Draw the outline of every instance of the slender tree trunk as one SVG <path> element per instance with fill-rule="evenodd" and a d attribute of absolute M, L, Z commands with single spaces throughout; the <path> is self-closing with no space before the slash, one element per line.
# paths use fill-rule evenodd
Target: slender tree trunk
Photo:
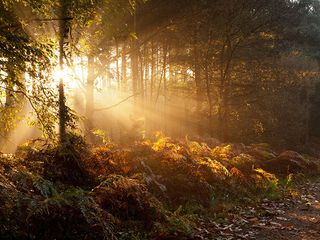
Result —
<path fill-rule="evenodd" d="M 139 73 L 140 73 L 139 77 L 140 82 L 139 86 L 140 96 L 140 101 L 141 99 L 140 103 L 143 110 L 144 105 L 143 107 L 145 95 L 144 75 L 144 62 L 145 64 L 144 59 L 144 54 L 139 51 L 139 58 L 138 58 L 140 61 L 139 67 L 140 69 Z"/>
<path fill-rule="evenodd" d="M 167 130 L 167 123 L 168 119 L 167 108 L 167 102 L 168 98 L 167 91 L 167 52 L 168 50 L 166 42 L 163 47 L 163 92 L 164 96 L 163 111 L 163 116 L 164 122 L 163 120 L 164 128 L 164 132 L 168 131 Z"/>
<path fill-rule="evenodd" d="M 208 103 L 209 109 L 208 117 L 209 123 L 209 130 L 210 136 L 213 136 L 212 119 L 213 105 L 211 93 L 211 84 L 209 71 L 208 64 L 206 64 L 205 68 L 206 86 L 206 91 Z"/>
<path fill-rule="evenodd" d="M 5 97 L 6 95 L 5 102 L 5 107 L 9 108 L 12 107 L 13 107 L 14 101 L 14 84 L 13 84 L 16 80 L 16 75 L 12 68 L 11 69 L 11 64 L 13 64 L 13 63 L 10 59 L 8 64 L 7 71 L 7 75 L 8 73 L 5 89 Z"/>
<path fill-rule="evenodd" d="M 193 48 L 194 54 L 194 75 L 196 87 L 196 114 L 199 119 L 196 120 L 196 128 L 198 132 L 198 134 L 201 134 L 201 125 L 200 121 L 202 102 L 202 92 L 201 75 L 200 56 L 199 48 L 198 44 L 198 39 L 197 32 L 195 37 L 194 44 L 194 50 Z"/>
<path fill-rule="evenodd" d="M 229 104 L 229 99 L 231 80 L 230 72 L 231 70 L 232 52 L 232 48 L 231 44 L 229 40 L 227 40 L 221 52 L 220 75 L 220 83 L 219 98 L 218 119 L 219 117 L 220 140 L 225 141 L 229 140 Z"/>
<path fill-rule="evenodd" d="M 139 74 L 138 57 L 135 40 L 133 40 L 131 44 L 130 56 L 131 60 L 131 64 L 132 80 L 132 87 L 134 98 L 134 106 L 135 110 L 136 110 L 138 102 L 138 98 L 137 93 L 138 95 L 138 90 Z"/>
<path fill-rule="evenodd" d="M 152 40 L 151 45 L 151 65 L 150 82 L 150 103 L 152 103 L 153 99 L 154 80 L 155 72 L 155 65 L 154 48 L 154 40 Z"/>
<path fill-rule="evenodd" d="M 8 107 L 12 107 L 15 103 L 17 104 L 21 104 L 24 102 L 25 98 L 25 94 L 24 94 L 26 90 L 25 82 L 24 73 L 16 73 L 13 71 L 10 70 L 6 73 L 8 73 L 8 80 L 6 84 L 6 97 L 5 106 Z M 16 85 L 13 83 L 17 81 L 19 82 L 19 85 Z M 18 88 L 18 93 L 15 89 L 15 86 Z"/>
<path fill-rule="evenodd" d="M 306 145 L 308 145 L 310 141 L 310 113 L 311 109 L 310 96 L 311 95 L 310 92 L 311 88 L 310 84 L 310 80 L 308 79 L 309 78 L 305 79 L 305 89 L 306 93 L 305 106 L 305 126 L 304 143 Z"/>
<path fill-rule="evenodd" d="M 25 101 L 25 94 L 24 94 L 26 91 L 26 83 L 25 72 L 23 72 L 19 74 L 19 81 L 20 85 L 18 90 L 22 92 L 18 93 L 18 99 L 19 103 L 23 104 Z"/>
<path fill-rule="evenodd" d="M 67 111 L 65 95 L 64 88 L 64 82 L 63 77 L 60 77 L 59 84 L 59 127 L 60 143 L 65 145 L 66 141 L 66 133 L 67 115 Z M 68 35 L 67 22 L 66 20 L 60 20 L 60 24 L 59 28 L 60 32 L 59 47 L 59 63 L 60 71 L 63 72 L 64 68 L 64 42 Z M 65 19 L 67 14 L 67 8 L 65 2 L 66 1 L 61 0 L 61 19 Z"/>
<path fill-rule="evenodd" d="M 133 38 L 131 40 L 131 47 L 130 52 L 131 62 L 132 82 L 132 87 L 134 98 L 134 112 L 135 116 L 137 114 L 139 99 L 138 93 L 139 91 L 139 47 L 138 49 L 137 39 Z M 136 32 L 137 13 L 135 12 L 133 16 L 133 31 Z M 134 10 L 137 11 L 137 10 L 138 9 Z"/>
<path fill-rule="evenodd" d="M 166 86 L 166 81 L 165 76 L 166 72 L 167 62 L 166 50 L 164 47 L 162 48 L 163 52 L 162 67 L 160 77 L 157 91 L 156 96 L 155 103 L 157 103 L 161 92 L 162 87 Z M 163 92 L 164 96 L 166 95 L 165 90 L 167 89 L 163 89 Z"/>
<path fill-rule="evenodd" d="M 149 44 L 147 43 L 144 47 L 144 90 L 145 102 L 147 102 L 148 94 L 148 84 L 150 79 L 149 75 L 150 71 L 149 65 L 150 67 L 149 52 Z"/>
<path fill-rule="evenodd" d="M 92 54 L 88 55 L 88 72 L 87 77 L 86 96 L 86 127 L 85 125 L 87 140 L 91 143 L 93 143 L 93 135 L 92 131 L 93 127 L 93 123 L 94 105 L 94 58 Z"/>
<path fill-rule="evenodd" d="M 119 61 L 120 56 L 119 53 L 119 46 L 118 41 L 119 40 L 115 39 L 116 51 L 116 78 L 118 91 L 122 90 L 121 89 L 121 81 L 120 76 Z"/>
<path fill-rule="evenodd" d="M 144 54 L 145 64 L 144 69 L 145 67 L 144 74 L 144 83 L 145 89 L 144 93 L 145 97 L 144 102 L 145 106 L 145 110 L 146 110 L 144 115 L 145 121 L 145 130 L 146 136 L 149 136 L 150 131 L 150 124 L 151 120 L 150 116 L 151 108 L 150 102 L 151 103 L 149 94 L 150 84 L 150 66 L 151 62 L 150 53 L 150 42 L 146 43 L 144 50 Z"/>
<path fill-rule="evenodd" d="M 7 83 L 6 85 L 6 89 L 5 93 L 6 91 L 5 107 L 8 108 L 12 107 L 13 105 L 13 85 L 11 83 Z"/>
<path fill-rule="evenodd" d="M 121 74 L 121 88 L 123 92 L 126 92 L 127 90 L 127 61 L 126 50 L 126 46 L 124 43 L 122 48 L 121 65 L 121 69 L 122 67 Z"/>
<path fill-rule="evenodd" d="M 219 137 L 221 141 L 226 141 L 226 131 L 227 125 L 226 120 L 227 122 L 226 115 L 226 83 L 223 71 L 221 75 L 220 74 L 220 79 L 219 98 L 218 114 L 219 128 Z"/>

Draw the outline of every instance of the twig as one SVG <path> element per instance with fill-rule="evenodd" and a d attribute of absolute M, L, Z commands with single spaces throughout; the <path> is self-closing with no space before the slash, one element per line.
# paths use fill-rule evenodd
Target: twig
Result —
<path fill-rule="evenodd" d="M 32 101 L 33 98 L 28 95 L 25 91 L 21 90 L 17 90 L 9 89 L 3 86 L 0 86 L 0 88 L 5 89 L 3 90 L 9 91 L 15 93 L 19 93 L 23 95 L 23 96 L 27 98 L 28 102 L 29 102 L 31 107 L 34 111 L 36 115 L 38 120 L 44 129 L 46 125 L 41 117 L 41 116 L 38 111 L 36 106 L 35 105 Z"/>
<path fill-rule="evenodd" d="M 24 23 L 39 22 L 43 22 L 60 21 L 70 21 L 74 19 L 69 17 L 67 18 L 56 18 L 40 19 L 38 18 L 29 20 L 24 22 Z M 13 24 L 2 25 L 0 26 L 0 30 L 4 29 L 8 29 L 12 28 L 19 27 L 23 24 L 21 23 L 16 24 L 12 25 Z"/>
<path fill-rule="evenodd" d="M 133 97 L 138 96 L 136 95 L 140 95 L 140 93 L 139 93 L 132 95 L 115 104 L 105 108 L 95 109 L 94 110 L 95 112 L 108 110 L 112 108 L 116 107 L 125 102 Z"/>

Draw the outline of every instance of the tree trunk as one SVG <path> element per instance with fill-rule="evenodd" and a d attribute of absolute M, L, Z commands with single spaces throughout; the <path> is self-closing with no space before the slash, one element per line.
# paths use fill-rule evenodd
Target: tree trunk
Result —
<path fill-rule="evenodd" d="M 126 46 L 127 45 L 123 44 L 121 56 L 121 69 L 122 67 L 121 74 L 121 90 L 124 92 L 128 91 L 127 90 L 127 61 L 126 50 Z"/>
<path fill-rule="evenodd" d="M 66 141 L 66 133 L 67 115 L 67 111 L 65 95 L 64 88 L 64 81 L 62 76 L 61 75 L 59 82 L 59 129 L 60 143 L 65 145 Z M 63 0 L 61 0 L 61 18 L 59 28 L 60 33 L 59 46 L 59 63 L 60 71 L 63 72 L 64 68 L 64 45 L 65 39 L 68 35 L 67 23 L 65 19 L 67 14 L 67 10 L 65 4 Z"/>
<path fill-rule="evenodd" d="M 201 75 L 200 56 L 198 44 L 198 39 L 197 32 L 194 41 L 194 50 L 193 48 L 194 54 L 194 75 L 196 87 L 196 114 L 197 118 L 196 123 L 196 129 L 199 135 L 200 134 L 201 135 L 201 127 L 200 121 L 201 117 L 202 97 L 202 92 Z"/>
<path fill-rule="evenodd" d="M 155 72 L 155 66 L 154 49 L 154 42 L 152 39 L 151 46 L 151 65 L 150 82 L 150 103 L 152 103 L 153 99 L 154 80 Z"/>
<path fill-rule="evenodd" d="M 131 60 L 131 64 L 132 80 L 132 89 L 134 97 L 134 109 L 137 110 L 138 98 L 137 94 L 138 94 L 139 73 L 139 71 L 138 60 L 137 47 L 134 39 L 131 44 L 130 56 Z"/>
<path fill-rule="evenodd" d="M 219 127 L 219 137 L 221 141 L 226 141 L 227 137 L 227 117 L 226 110 L 227 112 L 226 105 L 226 97 L 227 99 L 226 83 L 225 78 L 222 74 L 222 76 L 220 76 L 220 80 L 219 97 L 218 115 Z"/>
<path fill-rule="evenodd" d="M 134 115 L 138 114 L 137 113 L 139 100 L 138 94 L 139 90 L 139 47 L 137 43 L 137 39 L 133 38 L 131 40 L 131 47 L 130 52 L 131 62 L 132 82 L 132 89 L 134 97 Z M 136 28 L 137 16 L 136 11 L 133 16 L 133 31 L 136 32 Z M 137 9 L 134 10 L 137 11 Z"/>
<path fill-rule="evenodd" d="M 229 100 L 231 80 L 230 72 L 231 70 L 232 55 L 234 50 L 229 39 L 227 39 L 223 47 L 221 52 L 220 67 L 220 77 L 219 100 L 218 114 L 219 126 L 219 136 L 221 141 L 225 141 L 229 140 L 229 113 Z"/>
<path fill-rule="evenodd" d="M 115 39 L 116 51 L 116 78 L 118 91 L 122 90 L 121 89 L 121 81 L 120 76 L 119 61 L 120 56 L 119 53 L 119 46 L 118 41 L 119 40 Z"/>
<path fill-rule="evenodd" d="M 8 73 L 5 89 L 5 97 L 6 95 L 5 102 L 5 107 L 8 108 L 13 107 L 14 101 L 14 84 L 13 84 L 16 80 L 16 75 L 12 68 L 11 69 L 11 64 L 13 64 L 12 60 L 11 62 L 10 60 L 7 69 L 7 75 Z"/>
<path fill-rule="evenodd" d="M 168 122 L 167 116 L 168 118 L 167 109 L 167 102 L 168 98 L 167 93 L 167 75 L 166 77 L 167 69 L 167 52 L 168 50 L 166 42 L 163 47 L 163 92 L 164 96 L 163 109 L 163 122 L 164 126 L 163 127 L 165 133 L 167 130 L 167 120 Z"/>
<path fill-rule="evenodd" d="M 93 135 L 92 131 L 93 127 L 93 123 L 94 105 L 94 59 L 93 55 L 89 55 L 88 58 L 88 73 L 87 77 L 86 96 L 86 127 L 85 125 L 86 134 L 87 138 L 90 143 L 93 143 Z"/>
<path fill-rule="evenodd" d="M 212 138 L 213 134 L 212 119 L 213 105 L 211 93 L 211 82 L 208 65 L 207 63 L 205 67 L 206 86 L 206 91 L 208 103 L 209 109 L 208 114 L 209 126 L 208 124 L 209 129 L 209 133 Z"/>
<path fill-rule="evenodd" d="M 144 48 L 144 90 L 145 102 L 147 102 L 148 90 L 148 86 L 150 78 L 149 73 L 150 75 L 150 66 L 149 49 L 149 44 L 147 43 Z"/>
<path fill-rule="evenodd" d="M 139 77 L 140 82 L 139 86 L 140 96 L 140 104 L 142 109 L 143 109 L 145 94 L 144 76 L 144 54 L 139 51 L 139 58 L 137 59 L 141 60 L 138 62 L 140 63 L 139 66 L 140 69 L 139 73 L 140 73 Z"/>
<path fill-rule="evenodd" d="M 304 141 L 304 145 L 308 145 L 310 141 L 310 113 L 311 109 L 310 96 L 311 96 L 310 91 L 311 88 L 310 79 L 309 80 L 306 76 L 307 79 L 305 79 L 305 89 L 306 93 L 305 106 L 305 128 Z"/>

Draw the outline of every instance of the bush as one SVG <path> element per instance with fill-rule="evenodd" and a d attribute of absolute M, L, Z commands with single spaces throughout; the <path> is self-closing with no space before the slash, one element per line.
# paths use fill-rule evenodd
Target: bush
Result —
<path fill-rule="evenodd" d="M 88 193 L 79 188 L 75 188 L 71 187 L 66 189 L 62 192 L 54 194 L 41 201 L 32 198 L 29 203 L 28 210 L 29 213 L 27 219 L 29 236 L 32 238 L 41 239 L 105 239 L 114 239 L 112 216 L 102 209 L 95 203 L 94 199 L 90 197 Z"/>
<path fill-rule="evenodd" d="M 149 193 L 145 185 L 141 183 L 141 181 L 132 178 L 124 177 L 120 175 L 108 175 L 102 183 L 93 190 L 93 195 L 97 203 L 104 209 L 111 213 L 115 216 L 121 219 L 128 220 L 139 220 L 144 221 L 146 225 L 150 225 L 154 221 L 162 219 L 164 217 L 163 212 L 163 208 L 160 202 Z"/>
<path fill-rule="evenodd" d="M 189 239 L 193 236 L 195 225 L 193 221 L 192 216 L 182 214 L 182 207 L 180 206 L 177 210 L 172 213 L 167 217 L 165 222 L 161 223 L 157 223 L 154 228 L 153 231 L 152 235 L 154 235 L 153 239 Z"/>
<path fill-rule="evenodd" d="M 44 178 L 38 174 L 29 171 L 24 165 L 24 161 L 16 159 L 1 159 L 0 164 L 0 231 L 1 239 L 98 239 L 104 238 L 113 239 L 112 215 L 101 209 L 95 202 L 88 192 L 76 187 L 55 183 Z"/>

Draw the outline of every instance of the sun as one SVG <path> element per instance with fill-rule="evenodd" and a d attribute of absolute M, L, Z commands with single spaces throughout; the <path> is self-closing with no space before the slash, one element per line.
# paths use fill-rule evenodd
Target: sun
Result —
<path fill-rule="evenodd" d="M 66 67 L 65 67 L 62 69 L 59 67 L 54 68 L 52 74 L 54 82 L 57 83 L 62 79 L 66 89 L 75 89 L 79 88 L 84 76 L 83 72 L 80 66 L 75 66 L 74 68 Z"/>

